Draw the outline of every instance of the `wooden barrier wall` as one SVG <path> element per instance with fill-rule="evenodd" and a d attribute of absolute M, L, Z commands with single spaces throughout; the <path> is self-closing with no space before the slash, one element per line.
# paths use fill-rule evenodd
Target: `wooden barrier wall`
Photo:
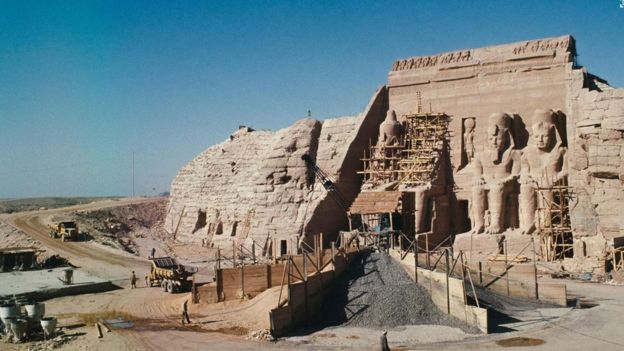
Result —
<path fill-rule="evenodd" d="M 271 310 L 270 314 L 271 328 L 273 335 L 278 336 L 284 335 L 289 331 L 295 328 L 317 320 L 320 316 L 325 295 L 331 288 L 330 284 L 346 270 L 349 263 L 359 252 L 355 251 L 342 255 L 337 255 L 334 260 L 334 264 L 332 268 L 312 275 L 307 277 L 307 281 L 302 281 L 291 284 L 288 292 L 289 296 L 287 305 Z"/>
<path fill-rule="evenodd" d="M 205 303 L 215 303 L 221 301 L 245 298 L 252 298 L 272 287 L 281 285 L 285 264 L 279 264 L 275 265 L 252 265 L 233 268 L 216 269 L 216 282 L 203 285 L 197 288 L 198 300 Z"/>
<path fill-rule="evenodd" d="M 285 263 L 270 265 L 250 265 L 231 268 L 226 268 L 216 269 L 215 273 L 217 282 L 197 287 L 197 293 L 199 302 L 213 303 L 222 301 L 246 298 L 252 298 L 272 287 L 281 285 L 286 265 Z M 327 267 L 331 261 L 331 249 L 318 250 L 318 254 L 311 253 L 304 255 L 292 256 L 293 263 L 302 271 L 304 266 L 304 258 L 306 261 L 305 267 L 309 276 L 322 269 Z"/>
<path fill-rule="evenodd" d="M 505 269 L 505 262 L 481 262 L 470 267 L 470 274 L 474 284 L 489 289 L 502 295 L 524 298 L 537 299 L 555 304 L 561 306 L 567 306 L 567 291 L 565 283 L 547 282 L 541 282 L 537 280 L 536 267 L 531 263 L 509 263 L 507 269 Z"/>
<path fill-rule="evenodd" d="M 424 287 L 430 293 L 433 303 L 443 312 L 454 316 L 470 325 L 475 326 L 484 333 L 488 333 L 488 309 L 467 305 L 464 281 L 460 279 L 449 277 L 444 273 L 433 271 L 418 267 L 418 284 Z M 396 260 L 413 279 L 415 278 L 415 268 L 414 253 L 408 253 L 402 261 L 399 251 L 390 250 L 391 257 Z"/>

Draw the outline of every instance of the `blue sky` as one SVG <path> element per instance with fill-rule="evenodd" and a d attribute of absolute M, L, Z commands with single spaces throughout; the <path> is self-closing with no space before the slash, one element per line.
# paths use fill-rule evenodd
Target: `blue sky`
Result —
<path fill-rule="evenodd" d="M 49 1 L 0 1 L 0 198 L 13 197 L 95 195 L 129 195 L 132 191 L 132 153 L 136 161 L 136 193 L 149 195 L 167 190 L 177 171 L 205 148 L 222 141 L 242 123 L 260 129 L 280 129 L 305 116 L 308 107 L 316 119 L 356 114 L 364 108 L 375 89 L 384 83 L 392 62 L 398 58 L 567 34 L 576 36 L 579 63 L 617 87 L 624 87 L 624 11 L 617 0 L 515 1 L 114 1 Z"/>

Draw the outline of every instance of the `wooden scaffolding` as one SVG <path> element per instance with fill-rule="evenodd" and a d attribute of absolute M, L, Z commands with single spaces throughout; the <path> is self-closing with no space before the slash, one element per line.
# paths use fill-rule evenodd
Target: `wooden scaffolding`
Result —
<path fill-rule="evenodd" d="M 552 187 L 538 187 L 538 192 L 541 199 L 538 209 L 538 226 L 541 248 L 541 260 L 546 261 L 552 261 L 561 260 L 565 257 L 571 257 L 573 253 L 573 239 L 570 221 L 569 209 L 570 189 L 565 178 L 553 183 Z"/>
<path fill-rule="evenodd" d="M 435 178 L 436 164 L 442 154 L 448 146 L 449 133 L 448 128 L 450 117 L 442 113 L 418 113 L 403 116 L 405 120 L 402 124 L 403 130 L 402 136 L 396 145 L 390 146 L 369 146 L 368 151 L 364 150 L 363 165 L 363 171 L 357 173 L 364 175 L 364 181 L 375 186 L 396 182 L 396 187 L 401 184 L 409 187 L 428 184 Z"/>

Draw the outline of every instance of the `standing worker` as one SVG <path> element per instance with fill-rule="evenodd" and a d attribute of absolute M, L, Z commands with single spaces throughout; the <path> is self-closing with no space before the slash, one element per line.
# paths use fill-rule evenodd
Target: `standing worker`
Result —
<path fill-rule="evenodd" d="M 131 287 L 132 289 L 136 288 L 137 276 L 136 278 L 135 271 L 132 271 L 132 274 L 130 279 L 131 281 Z"/>
<path fill-rule="evenodd" d="M 182 305 L 182 324 L 189 324 L 191 323 L 189 317 L 187 305 L 188 304 L 188 300 L 185 300 L 183 304 Z"/>
<path fill-rule="evenodd" d="M 150 258 L 155 258 L 155 253 L 156 251 L 154 247 L 153 249 L 152 247 L 151 252 Z"/>
<path fill-rule="evenodd" d="M 386 335 L 387 335 L 387 331 L 385 329 L 380 337 L 380 350 L 383 351 L 390 351 Z"/>

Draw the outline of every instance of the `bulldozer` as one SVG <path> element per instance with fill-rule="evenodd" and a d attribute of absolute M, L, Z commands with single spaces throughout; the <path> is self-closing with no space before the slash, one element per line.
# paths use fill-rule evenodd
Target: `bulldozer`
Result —
<path fill-rule="evenodd" d="M 151 258 L 150 260 L 152 264 L 150 272 L 146 279 L 149 286 L 160 286 L 163 291 L 171 293 L 190 290 L 193 281 L 187 279 L 198 271 L 198 267 L 187 266 L 179 264 L 174 258 L 170 257 Z"/>
<path fill-rule="evenodd" d="M 75 222 L 71 221 L 58 222 L 60 223 L 52 224 L 48 225 L 50 230 L 49 236 L 53 238 L 61 238 L 62 241 L 69 241 L 67 240 L 75 241 L 79 240 L 81 237 L 78 226 Z"/>

